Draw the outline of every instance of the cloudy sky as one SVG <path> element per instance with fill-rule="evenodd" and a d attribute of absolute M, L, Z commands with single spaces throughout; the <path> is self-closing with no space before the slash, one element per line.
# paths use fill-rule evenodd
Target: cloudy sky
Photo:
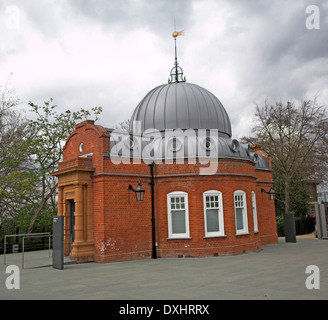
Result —
<path fill-rule="evenodd" d="M 225 107 L 232 122 L 233 136 L 237 138 L 249 133 L 256 104 L 263 104 L 265 99 L 278 100 L 294 100 L 313 99 L 316 95 L 321 104 L 328 104 L 328 0 L 178 0 L 0 0 L 0 86 L 14 88 L 22 103 L 20 108 L 27 108 L 28 101 L 40 104 L 53 98 L 55 103 L 63 109 L 76 110 L 83 107 L 103 106 L 103 114 L 99 123 L 107 127 L 112 127 L 119 122 L 129 118 L 140 100 L 155 86 L 166 83 L 174 60 L 174 41 L 172 35 L 175 18 L 177 30 L 184 30 L 185 35 L 178 38 L 178 59 L 188 82 L 195 83 L 207 89 L 217 96 Z M 319 21 L 313 16 L 305 10 L 311 5 L 316 5 L 319 10 Z M 320 29 L 307 29 L 307 18 L 311 25 L 316 25 Z"/>

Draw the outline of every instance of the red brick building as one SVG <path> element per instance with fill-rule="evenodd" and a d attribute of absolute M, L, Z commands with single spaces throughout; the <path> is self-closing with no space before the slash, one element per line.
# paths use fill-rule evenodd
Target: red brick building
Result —
<path fill-rule="evenodd" d="M 199 257 L 235 254 L 257 251 L 264 245 L 277 243 L 277 237 L 274 202 L 267 193 L 273 186 L 270 158 L 261 152 L 257 146 L 243 145 L 231 138 L 231 124 L 226 110 L 214 95 L 202 87 L 185 81 L 181 70 L 176 61 L 169 83 L 155 88 L 149 92 L 136 108 L 132 116 L 129 132 L 104 128 L 89 120 L 79 123 L 66 142 L 63 159 L 54 175 L 58 177 L 58 215 L 65 215 L 65 233 L 71 233 L 73 238 L 72 255 L 77 261 L 109 262 L 156 257 Z M 145 191 L 143 201 L 136 201 L 135 193 L 128 186 L 137 187 L 139 181 Z"/>

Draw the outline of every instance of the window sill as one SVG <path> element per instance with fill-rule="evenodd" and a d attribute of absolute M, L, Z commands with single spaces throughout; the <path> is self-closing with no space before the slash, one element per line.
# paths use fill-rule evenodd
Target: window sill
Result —
<path fill-rule="evenodd" d="M 237 236 L 241 236 L 246 235 L 250 235 L 250 233 L 248 232 L 241 232 L 243 233 L 238 233 L 234 235 Z"/>
<path fill-rule="evenodd" d="M 190 240 L 193 238 L 191 237 L 168 237 L 170 238 L 166 238 L 166 240 Z"/>
<path fill-rule="evenodd" d="M 225 238 L 228 236 L 226 235 L 208 235 L 203 237 L 204 239 L 213 238 Z"/>

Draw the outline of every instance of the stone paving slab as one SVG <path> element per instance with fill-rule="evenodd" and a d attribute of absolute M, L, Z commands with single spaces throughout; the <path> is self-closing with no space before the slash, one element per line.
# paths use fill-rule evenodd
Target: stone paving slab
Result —
<path fill-rule="evenodd" d="M 51 265 L 52 261 L 46 252 L 25 253 L 25 268 L 21 269 L 21 254 L 15 254 L 7 255 L 7 265 L 18 265 L 20 272 L 20 289 L 6 289 L 6 279 L 10 275 L 6 273 L 6 267 L 3 263 L 3 256 L 0 256 L 0 300 L 56 300 L 60 299 L 79 300 L 92 299 L 105 300 L 228 300 L 232 299 L 281 300 L 328 300 L 328 240 L 318 240 L 313 237 L 298 238 L 296 243 L 285 243 L 284 239 L 279 239 L 279 244 L 264 247 L 259 253 L 251 253 L 235 256 L 225 256 L 205 258 L 144 260 L 105 264 L 94 263 L 76 264 L 65 264 L 64 270 L 53 269 Z M 320 290 L 310 290 L 306 288 L 305 282 L 309 274 L 304 273 L 308 265 L 317 265 L 320 271 Z"/>

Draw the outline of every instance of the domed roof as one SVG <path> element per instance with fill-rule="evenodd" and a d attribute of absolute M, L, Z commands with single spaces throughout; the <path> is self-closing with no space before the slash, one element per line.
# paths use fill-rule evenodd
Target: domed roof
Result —
<path fill-rule="evenodd" d="M 190 128 L 195 130 L 200 129 L 217 129 L 221 136 L 230 138 L 232 134 L 230 120 L 225 109 L 217 97 L 207 90 L 195 84 L 184 82 L 172 82 L 167 84 L 158 86 L 150 91 L 137 106 L 132 115 L 130 123 L 130 131 L 133 132 L 133 121 L 141 121 L 141 133 L 148 129 L 155 129 L 162 131 L 169 129 L 180 129 L 184 130 Z"/>

